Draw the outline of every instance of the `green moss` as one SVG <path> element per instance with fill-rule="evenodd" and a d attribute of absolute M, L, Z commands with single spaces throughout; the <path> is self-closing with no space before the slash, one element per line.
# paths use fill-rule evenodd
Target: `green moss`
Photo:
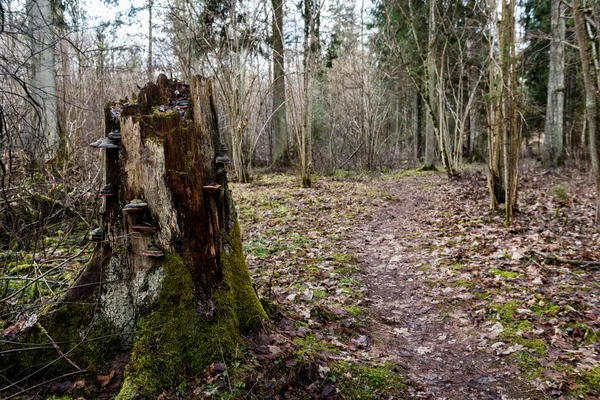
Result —
<path fill-rule="evenodd" d="M 560 184 L 554 186 L 549 190 L 550 194 L 555 197 L 560 201 L 568 201 L 569 199 L 568 188 L 564 185 Z"/>
<path fill-rule="evenodd" d="M 190 375 L 202 370 L 215 361 L 221 360 L 238 346 L 242 339 L 240 334 L 259 327 L 267 316 L 252 286 L 250 275 L 243 256 L 239 228 L 236 218 L 230 234 L 224 234 L 225 244 L 221 259 L 224 277 L 222 286 L 213 293 L 212 300 L 215 311 L 210 314 L 199 312 L 192 275 L 191 267 L 178 255 L 165 255 L 164 265 L 165 275 L 159 297 L 157 309 L 139 321 L 131 361 L 127 367 L 125 382 L 118 398 L 127 399 L 137 396 L 153 398 L 159 395 L 163 389 L 176 386 Z"/>
<path fill-rule="evenodd" d="M 348 266 L 347 266 L 336 268 L 335 269 L 335 273 L 338 274 L 342 275 L 355 274 L 359 272 L 360 272 L 360 267 L 352 265 Z"/>
<path fill-rule="evenodd" d="M 3 358 L 3 364 L 6 368 L 4 373 L 10 376 L 32 372 L 31 368 L 38 368 L 43 365 L 52 363 L 52 374 L 59 375 L 66 372 L 72 372 L 73 366 L 59 356 L 48 336 L 52 338 L 53 342 L 59 344 L 62 353 L 67 354 L 68 358 L 84 369 L 93 370 L 99 370 L 109 360 L 121 350 L 118 333 L 111 323 L 100 320 L 94 321 L 95 304 L 87 303 L 66 303 L 61 305 L 52 305 L 40 313 L 39 322 L 20 338 L 18 342 L 29 343 L 35 343 L 45 348 L 34 351 L 13 352 Z M 10 343 L 1 343 L 0 350 L 7 350 L 11 348 Z M 42 372 L 47 373 L 47 369 Z"/>
<path fill-rule="evenodd" d="M 491 310 L 496 313 L 501 320 L 510 323 L 512 323 L 515 319 L 518 307 L 518 303 L 514 299 L 503 304 L 495 304 L 491 306 Z"/>
<path fill-rule="evenodd" d="M 508 271 L 497 268 L 495 268 L 491 270 L 493 271 L 494 275 L 499 276 L 506 279 L 514 279 L 518 277 L 520 273 Z"/>
<path fill-rule="evenodd" d="M 373 366 L 365 364 L 357 364 L 346 362 L 340 362 L 333 365 L 331 369 L 331 376 L 330 380 L 337 382 L 340 398 L 357 399 L 402 398 L 398 397 L 407 387 L 405 380 L 399 373 L 394 370 L 398 369 L 390 362 L 383 366 Z"/>
<path fill-rule="evenodd" d="M 316 339 L 315 335 L 309 334 L 302 338 L 298 337 L 293 340 L 293 343 L 298 346 L 298 350 L 294 354 L 299 363 L 311 363 L 320 357 L 322 352 L 327 351 L 338 355 L 340 350 L 325 341 Z"/>
<path fill-rule="evenodd" d="M 236 312 L 242 332 L 246 332 L 250 330 L 258 328 L 266 318 L 266 314 L 263 309 L 256 293 L 252 285 L 250 273 L 246 264 L 241 245 L 241 236 L 239 224 L 236 215 L 233 215 L 234 224 L 229 234 L 224 235 L 225 241 L 229 251 L 222 252 L 222 260 L 224 275 L 224 282 L 230 289 L 228 293 L 227 302 Z M 220 300 L 225 301 L 225 296 Z"/>
<path fill-rule="evenodd" d="M 178 111 L 169 109 L 169 110 L 162 112 L 158 109 L 160 108 L 156 106 L 152 108 L 152 112 L 149 116 L 150 118 L 155 119 L 162 119 L 171 118 L 179 115 Z"/>
<path fill-rule="evenodd" d="M 347 179 L 354 174 L 350 171 L 345 170 L 341 169 L 336 169 L 331 175 L 332 179 L 337 180 L 343 180 Z"/>
<path fill-rule="evenodd" d="M 557 316 L 561 310 L 561 306 L 555 303 L 551 302 L 546 302 L 545 300 L 541 300 L 536 304 L 532 305 L 530 308 L 534 313 L 542 317 L 547 318 L 551 318 Z"/>
<path fill-rule="evenodd" d="M 598 342 L 598 340 L 600 337 L 600 332 L 585 324 L 581 323 L 572 323 L 567 325 L 567 329 L 570 328 L 576 328 L 585 332 L 583 339 L 580 343 L 583 345 L 590 345 Z"/>
<path fill-rule="evenodd" d="M 334 253 L 330 256 L 337 262 L 343 264 L 357 264 L 357 262 L 356 258 L 352 255 L 345 253 Z"/>
<path fill-rule="evenodd" d="M 465 265 L 466 264 L 462 263 L 456 262 L 458 263 L 454 263 L 447 267 L 451 270 L 454 271 L 459 271 L 463 269 Z"/>
<path fill-rule="evenodd" d="M 519 321 L 515 321 L 517 316 L 517 310 L 519 306 L 516 301 L 510 301 L 502 305 L 496 305 L 491 308 L 497 312 L 497 314 L 505 327 L 501 337 L 504 341 L 515 344 L 519 344 L 529 349 L 539 356 L 543 356 L 547 355 L 547 344 L 545 340 L 541 339 L 531 339 L 523 338 L 521 334 L 531 331 L 535 329 L 534 325 L 530 322 L 526 320 Z"/>
<path fill-rule="evenodd" d="M 577 385 L 576 389 L 574 389 L 574 394 L 584 395 L 594 393 L 591 391 L 597 392 L 600 387 L 600 366 L 596 366 L 592 368 L 581 373 L 576 381 Z"/>
<path fill-rule="evenodd" d="M 351 315 L 355 316 L 359 316 L 363 314 L 364 312 L 362 308 L 358 306 L 354 305 L 350 305 L 352 306 L 346 306 L 345 308 L 349 313 Z"/>
<path fill-rule="evenodd" d="M 546 368 L 540 362 L 540 361 L 536 355 L 528 350 L 524 350 L 511 354 L 508 358 L 517 362 L 523 374 L 529 379 L 543 378 L 543 372 Z"/>
<path fill-rule="evenodd" d="M 458 287 L 471 288 L 475 286 L 473 282 L 466 280 L 457 280 L 452 282 L 454 285 Z"/>

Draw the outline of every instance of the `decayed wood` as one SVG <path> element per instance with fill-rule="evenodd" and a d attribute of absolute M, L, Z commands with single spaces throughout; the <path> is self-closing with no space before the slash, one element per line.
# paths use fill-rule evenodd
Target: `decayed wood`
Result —
<path fill-rule="evenodd" d="M 141 91 L 138 103 L 109 103 L 105 110 L 105 138 L 92 144 L 104 150 L 104 186 L 111 184 L 98 194 L 102 199 L 99 221 L 103 231 L 95 231 L 91 238 L 96 247 L 88 266 L 65 296 L 39 317 L 39 323 L 13 342 L 40 343 L 38 361 L 45 365 L 29 375 L 30 352 L 14 352 L 4 344 L 0 349 L 6 357 L 10 377 L 18 383 L 52 367 L 60 374 L 74 367 L 81 370 L 99 365 L 120 352 L 131 352 L 131 359 L 119 398 L 155 397 L 170 380 L 184 379 L 185 374 L 198 372 L 222 355 L 223 349 L 234 349 L 243 331 L 258 327 L 266 315 L 253 289 L 242 251 L 242 245 L 232 200 L 228 189 L 225 165 L 230 161 L 219 139 L 218 122 L 211 81 L 195 76 L 191 86 L 160 76 L 156 83 L 149 83 Z M 161 344 L 152 349 L 147 348 L 147 341 Z M 170 375 L 164 371 L 164 363 L 170 363 Z M 157 377 L 150 382 L 145 376 Z"/>
<path fill-rule="evenodd" d="M 149 83 L 141 91 L 138 104 L 112 105 L 106 109 L 106 131 L 120 130 L 122 140 L 120 149 L 106 150 L 105 165 L 105 184 L 112 183 L 117 195 L 104 198 L 105 205 L 104 216 L 108 240 L 100 245 L 102 268 L 101 279 L 107 282 L 102 289 L 102 312 L 107 319 L 114 323 L 131 339 L 135 323 L 141 312 L 155 301 L 160 289 L 162 274 L 160 257 L 148 257 L 146 250 L 152 242 L 165 252 L 179 254 L 193 266 L 193 277 L 198 299 L 207 301 L 223 278 L 220 260 L 220 232 L 225 226 L 228 210 L 225 199 L 227 182 L 225 170 L 214 162 L 221 148 L 211 82 L 203 78 L 196 77 L 191 87 L 182 83 L 170 81 L 162 74 L 156 84 Z M 168 101 L 189 96 L 194 107 L 181 110 L 167 109 Z M 142 212 L 128 213 L 122 210 L 133 199 L 141 199 L 148 205 Z M 135 231 L 131 226 L 148 221 L 156 227 L 156 233 Z M 203 186 L 220 186 L 223 190 L 204 190 Z"/>

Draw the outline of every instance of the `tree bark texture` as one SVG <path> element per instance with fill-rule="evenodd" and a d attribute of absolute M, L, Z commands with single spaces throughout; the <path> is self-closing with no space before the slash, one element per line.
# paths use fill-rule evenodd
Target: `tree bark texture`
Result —
<path fill-rule="evenodd" d="M 105 149 L 104 183 L 112 185 L 113 194 L 104 198 L 102 213 L 103 235 L 86 270 L 67 294 L 43 319 L 55 342 L 67 343 L 62 353 L 71 354 L 86 367 L 92 369 L 116 351 L 131 352 L 131 360 L 126 368 L 124 383 L 118 398 L 155 398 L 166 388 L 175 386 L 191 374 L 197 374 L 212 362 L 219 360 L 239 343 L 241 333 L 257 327 L 266 316 L 251 283 L 251 278 L 244 259 L 238 223 L 227 180 L 211 80 L 194 76 L 191 87 L 160 75 L 157 84 L 149 83 L 140 91 L 137 104 L 110 103 L 105 110 L 106 134 L 120 132 L 120 147 Z M 69 340 L 80 335 L 84 332 L 96 351 L 88 351 L 89 344 Z M 128 212 L 133 199 L 141 199 L 145 205 Z M 188 98 L 188 106 L 164 106 Z M 82 358 L 70 350 L 76 347 L 83 349 L 86 356 Z M 35 333 L 24 340 L 41 340 Z"/>
<path fill-rule="evenodd" d="M 427 102 L 428 110 L 426 122 L 425 137 L 425 166 L 429 167 L 435 164 L 435 150 L 438 144 L 436 143 L 435 130 L 434 111 L 437 107 L 435 88 L 436 88 L 436 60 L 434 47 L 436 31 L 436 18 L 435 1 L 430 1 L 429 18 L 428 48 L 427 55 Z"/>
<path fill-rule="evenodd" d="M 578 43 L 581 60 L 586 100 L 586 120 L 588 129 L 593 172 L 595 177 L 597 194 L 596 221 L 596 226 L 600 226 L 600 135 L 597 130 L 599 114 L 598 110 L 599 98 L 598 100 L 599 92 L 598 75 L 594 67 L 593 53 L 590 48 L 590 40 L 588 36 L 587 25 L 583 8 L 583 3 L 579 0 L 573 0 L 572 5 L 574 14 L 575 26 L 575 31 Z"/>
<path fill-rule="evenodd" d="M 504 174 L 505 170 L 504 165 L 504 159 L 502 150 L 504 147 L 504 121 L 502 117 L 502 98 L 503 94 L 502 71 L 497 61 L 496 51 L 495 47 L 499 40 L 497 17 L 497 4 L 495 0 L 492 0 L 490 6 L 491 14 L 488 24 L 488 29 L 490 38 L 489 55 L 489 96 L 490 98 L 487 109 L 488 129 L 488 152 L 489 156 L 488 165 L 488 184 L 490 192 L 490 205 L 491 209 L 496 209 L 498 205 L 505 202 Z"/>
<path fill-rule="evenodd" d="M 283 0 L 272 0 L 273 14 L 272 28 L 273 32 L 273 122 L 272 148 L 273 162 L 276 165 L 289 166 L 290 162 L 290 153 L 286 114 L 285 67 L 283 33 L 283 19 L 284 9 Z"/>
<path fill-rule="evenodd" d="M 39 130 L 41 141 L 35 151 L 40 163 L 46 162 L 55 157 L 59 149 L 61 140 L 59 129 L 56 79 L 54 17 L 53 0 L 29 0 L 27 4 L 28 20 L 28 32 L 31 38 L 30 45 L 31 56 L 30 65 L 32 96 L 35 103 L 33 109 L 33 126 L 35 131 Z"/>
<path fill-rule="evenodd" d="M 511 221 L 513 210 L 517 205 L 517 195 L 520 152 L 520 128 L 518 122 L 517 75 L 516 67 L 515 40 L 515 1 L 503 0 L 500 36 L 500 53 L 503 85 L 502 106 L 504 137 L 503 147 L 504 155 L 504 179 L 506 224 L 509 225 Z"/>
<path fill-rule="evenodd" d="M 313 167 L 312 152 L 312 130 L 313 108 L 314 78 L 319 44 L 318 29 L 318 0 L 304 0 L 304 37 L 303 41 L 304 63 L 303 89 L 302 110 L 302 118 L 300 132 L 297 138 L 298 143 L 299 161 L 300 171 L 302 186 L 307 188 L 312 186 L 311 176 Z"/>
<path fill-rule="evenodd" d="M 565 84 L 565 33 L 566 29 L 564 16 L 565 8 L 561 0 L 552 0 L 551 5 L 551 31 L 552 37 L 549 58 L 550 56 L 548 83 L 548 91 L 543 159 L 544 163 L 547 167 L 556 167 L 562 165 L 564 156 L 563 137 L 564 96 Z"/>
<path fill-rule="evenodd" d="M 469 117 L 469 156 L 471 161 L 475 161 L 477 148 L 478 128 L 478 107 L 476 102 L 468 111 Z M 471 65 L 469 69 L 469 85 L 472 92 L 477 91 L 478 81 L 476 77 L 477 73 L 474 65 Z"/>

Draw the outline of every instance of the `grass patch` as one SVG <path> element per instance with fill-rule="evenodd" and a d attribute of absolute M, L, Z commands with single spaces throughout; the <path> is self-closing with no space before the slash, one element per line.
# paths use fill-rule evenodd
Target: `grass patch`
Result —
<path fill-rule="evenodd" d="M 498 268 L 493 268 L 492 270 L 495 276 L 497 276 L 501 277 L 505 279 L 515 279 L 519 277 L 519 273 L 510 271 L 503 270 Z"/>
<path fill-rule="evenodd" d="M 460 271 L 466 266 L 464 265 L 466 264 L 457 262 L 448 266 L 448 270 L 449 269 L 456 272 Z"/>
<path fill-rule="evenodd" d="M 534 304 L 530 308 L 533 312 L 539 316 L 547 319 L 552 318 L 557 316 L 562 309 L 561 305 L 551 302 L 546 302 L 545 300 L 541 300 Z"/>
<path fill-rule="evenodd" d="M 476 285 L 472 282 L 467 280 L 455 280 L 457 281 L 453 281 L 452 284 L 458 287 L 471 288 L 472 288 Z"/>
<path fill-rule="evenodd" d="M 362 308 L 356 305 L 352 305 L 350 306 L 346 306 L 345 308 L 348 312 L 350 315 L 357 316 L 363 315 L 364 312 Z"/>
<path fill-rule="evenodd" d="M 399 373 L 395 365 L 388 363 L 383 366 L 373 366 L 365 364 L 355 364 L 347 362 L 340 362 L 332 365 L 330 380 L 336 383 L 339 391 L 340 398 L 353 399 L 369 399 L 396 398 L 402 391 L 406 390 L 407 386 L 405 380 Z"/>

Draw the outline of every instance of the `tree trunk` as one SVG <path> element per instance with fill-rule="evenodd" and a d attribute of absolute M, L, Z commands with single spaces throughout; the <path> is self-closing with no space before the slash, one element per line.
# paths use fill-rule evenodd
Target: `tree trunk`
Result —
<path fill-rule="evenodd" d="M 587 24 L 582 6 L 580 0 L 573 0 L 572 5 L 574 14 L 575 26 L 575 31 L 579 47 L 579 50 L 582 63 L 582 68 L 586 98 L 586 119 L 589 136 L 590 147 L 592 163 L 592 167 L 596 182 L 597 198 L 596 218 L 595 220 L 596 226 L 600 226 L 600 135 L 597 131 L 599 114 L 598 111 L 599 97 L 598 76 L 593 65 L 592 55 L 590 53 L 590 45 L 587 30 Z"/>
<path fill-rule="evenodd" d="M 488 29 L 490 38 L 489 49 L 489 104 L 487 109 L 488 129 L 488 151 L 489 155 L 488 166 L 488 184 L 490 192 L 490 205 L 491 209 L 496 209 L 500 203 L 504 203 L 505 199 L 504 174 L 504 159 L 502 150 L 504 147 L 504 124 L 501 105 L 503 94 L 502 72 L 497 61 L 495 48 L 498 42 L 497 5 L 496 1 L 492 0 L 489 7 L 491 14 L 489 20 L 489 25 Z"/>
<path fill-rule="evenodd" d="M 55 57 L 54 10 L 52 0 L 29 0 L 27 4 L 28 20 L 28 28 L 31 40 L 30 44 L 31 56 L 31 94 L 35 103 L 33 109 L 33 125 L 35 130 L 40 132 L 40 142 L 36 143 L 40 147 L 34 150 L 40 163 L 46 162 L 57 156 L 61 141 L 59 127 L 57 98 Z"/>
<path fill-rule="evenodd" d="M 477 121 L 478 113 L 478 108 L 475 103 L 468 111 L 469 115 L 469 157 L 471 160 L 471 162 L 475 161 L 477 148 L 476 143 L 478 135 L 478 125 Z M 471 65 L 469 71 L 469 85 L 472 91 L 476 91 L 478 84 L 478 79 L 476 78 L 477 72 L 474 65 Z"/>
<path fill-rule="evenodd" d="M 166 388 L 175 386 L 191 374 L 196 374 L 235 348 L 242 333 L 259 326 L 266 316 L 253 288 L 243 254 L 239 227 L 224 168 L 227 157 L 222 151 L 211 81 L 196 76 L 191 86 L 171 81 L 161 74 L 157 84 L 149 83 L 140 91 L 138 104 L 111 104 L 105 110 L 106 132 L 120 132 L 122 139 L 119 148 L 107 149 L 105 155 L 104 183 L 112 185 L 113 194 L 104 198 L 102 217 L 103 234 L 96 233 L 97 246 L 90 264 L 75 285 L 42 321 L 55 342 L 64 343 L 62 351 L 84 368 L 92 369 L 105 361 L 117 350 L 131 350 L 131 359 L 126 369 L 124 383 L 118 398 L 155 398 Z M 188 100 L 191 106 L 162 112 L 157 108 L 167 100 Z M 45 344 L 49 341 L 33 330 L 24 340 Z M 140 199 L 144 202 L 127 211 L 134 204 L 133 199 Z M 59 358 L 63 369 L 71 366 Z M 53 359 L 48 350 L 47 359 Z"/>
<path fill-rule="evenodd" d="M 518 124 L 517 79 L 515 56 L 515 1 L 503 0 L 500 40 L 500 52 L 503 84 L 502 109 L 504 124 L 504 174 L 505 205 L 506 225 L 510 224 L 514 208 L 516 207 L 517 199 L 518 170 L 520 154 L 520 130 Z"/>
<path fill-rule="evenodd" d="M 273 14 L 272 28 L 273 32 L 273 127 L 272 144 L 273 164 L 281 166 L 290 166 L 290 152 L 286 116 L 285 73 L 284 47 L 283 36 L 283 15 L 284 13 L 283 0 L 272 0 Z"/>
<path fill-rule="evenodd" d="M 415 165 L 422 159 L 423 155 L 423 139 L 422 130 L 423 108 L 423 103 L 421 95 L 418 88 L 415 94 L 415 103 L 413 115 L 413 124 L 415 132 L 414 137 L 414 151 Z"/>
<path fill-rule="evenodd" d="M 430 167 L 434 165 L 435 161 L 435 149 L 437 145 L 435 137 L 435 123 L 433 114 L 435 109 L 436 99 L 435 89 L 436 83 L 436 64 L 434 47 L 436 31 L 435 5 L 436 1 L 430 1 L 429 18 L 428 50 L 427 55 L 427 100 L 428 110 L 426 122 L 425 137 L 425 166 Z"/>
<path fill-rule="evenodd" d="M 312 186 L 311 173 L 312 175 L 312 129 L 314 78 L 316 63 L 317 52 L 319 47 L 318 28 L 318 0 L 304 0 L 304 38 L 303 42 L 304 62 L 303 91 L 301 125 L 298 140 L 299 163 L 302 186 L 307 188 Z"/>
<path fill-rule="evenodd" d="M 552 0 L 551 11 L 551 29 L 552 39 L 550 49 L 550 59 L 548 83 L 548 91 L 543 160 L 546 167 L 556 167 L 562 165 L 564 156 L 563 143 L 564 86 L 565 74 L 565 25 L 564 12 L 565 8 L 561 0 Z"/>

